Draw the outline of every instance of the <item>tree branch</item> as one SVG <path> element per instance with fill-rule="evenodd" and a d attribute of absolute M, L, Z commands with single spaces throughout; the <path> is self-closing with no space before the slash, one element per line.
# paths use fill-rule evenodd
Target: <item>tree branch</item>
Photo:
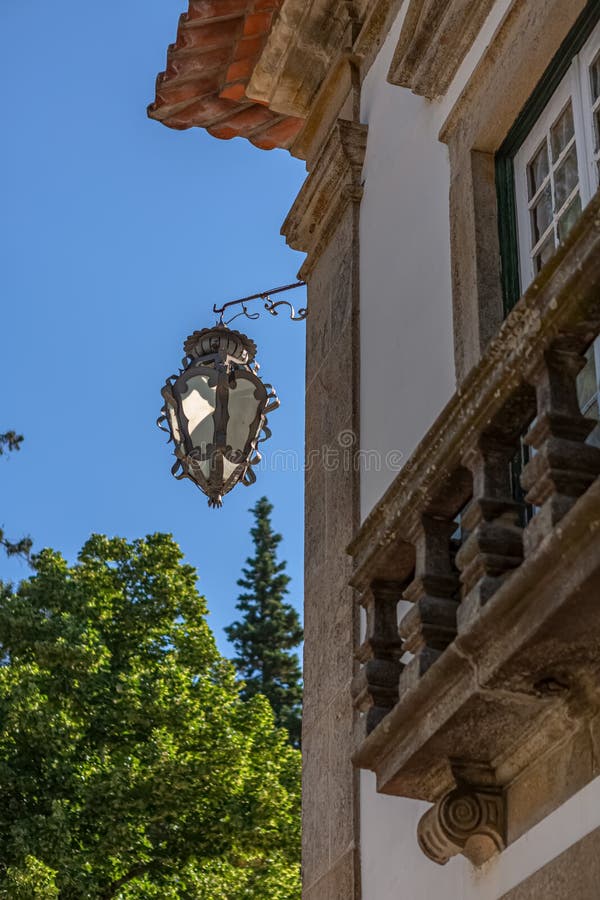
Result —
<path fill-rule="evenodd" d="M 132 867 L 127 873 L 111 883 L 105 893 L 101 895 L 101 900 L 113 900 L 119 890 L 134 879 L 152 870 L 157 864 L 157 860 L 152 860 L 145 863 L 139 863 Z"/>

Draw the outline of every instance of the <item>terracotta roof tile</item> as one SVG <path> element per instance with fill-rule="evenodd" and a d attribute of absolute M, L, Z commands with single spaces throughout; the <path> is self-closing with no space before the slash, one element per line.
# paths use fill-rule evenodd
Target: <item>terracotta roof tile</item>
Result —
<path fill-rule="evenodd" d="M 166 69 L 157 77 L 155 102 L 148 107 L 148 115 L 172 128 L 183 129 L 195 126 L 206 128 L 212 135 L 224 139 L 243 136 L 262 149 L 289 148 L 303 124 L 303 120 L 278 114 L 266 106 L 247 97 L 246 88 L 269 33 L 282 0 L 189 0 L 188 12 L 180 16 L 176 42 L 168 48 Z"/>
<path fill-rule="evenodd" d="M 203 20 L 223 18 L 235 16 L 244 16 L 246 12 L 247 0 L 189 0 L 189 7 L 186 19 L 191 22 L 198 19 Z"/>

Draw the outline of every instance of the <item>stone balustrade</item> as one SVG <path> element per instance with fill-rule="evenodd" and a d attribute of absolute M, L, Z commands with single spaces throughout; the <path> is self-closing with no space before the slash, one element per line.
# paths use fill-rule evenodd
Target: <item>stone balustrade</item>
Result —
<path fill-rule="evenodd" d="M 546 738 L 545 750 L 564 741 L 566 733 L 595 706 L 589 677 L 597 672 L 600 643 L 600 612 L 594 604 L 600 573 L 600 450 L 587 441 L 596 421 L 585 417 L 578 406 L 577 381 L 586 350 L 600 332 L 600 196 L 595 198 L 568 239 L 506 319 L 500 331 L 361 528 L 349 549 L 354 565 L 351 582 L 366 613 L 366 625 L 357 656 L 360 667 L 354 681 L 354 702 L 364 721 L 364 738 L 355 755 L 356 765 L 376 771 L 379 791 L 429 800 L 436 804 L 421 821 L 419 843 L 438 863 L 458 851 L 481 859 L 481 846 L 496 852 L 525 825 L 505 817 L 505 802 L 518 777 L 539 758 L 540 735 Z M 483 839 L 476 822 L 470 834 L 440 850 L 441 814 L 454 795 L 492 798 L 497 835 Z M 519 477 L 526 500 L 515 499 L 513 468 L 524 442 L 531 450 Z"/>

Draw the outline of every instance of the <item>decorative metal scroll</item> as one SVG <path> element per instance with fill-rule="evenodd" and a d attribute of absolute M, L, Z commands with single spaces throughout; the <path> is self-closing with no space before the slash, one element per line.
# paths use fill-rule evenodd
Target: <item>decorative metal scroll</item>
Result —
<path fill-rule="evenodd" d="M 274 316 L 279 315 L 279 307 L 284 306 L 288 308 L 289 316 L 292 321 L 301 321 L 307 318 L 308 308 L 301 307 L 296 310 L 292 304 L 286 300 L 275 301 L 271 299 L 273 295 L 306 286 L 304 281 L 298 282 L 275 288 L 270 290 L 227 302 L 220 307 L 213 305 L 213 312 L 219 316 L 218 325 L 228 325 L 238 317 L 243 316 L 251 320 L 256 320 L 260 317 L 260 312 L 250 312 L 247 307 L 248 302 L 259 300 L 264 301 L 264 309 Z M 226 310 L 235 306 L 241 306 L 241 310 L 225 321 L 224 315 Z"/>

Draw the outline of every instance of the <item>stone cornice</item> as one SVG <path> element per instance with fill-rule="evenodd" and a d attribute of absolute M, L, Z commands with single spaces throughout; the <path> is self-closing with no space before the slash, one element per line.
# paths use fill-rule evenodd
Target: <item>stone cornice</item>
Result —
<path fill-rule="evenodd" d="M 339 64 L 342 56 L 353 56 L 360 68 L 361 80 L 365 77 L 402 7 L 402 0 L 285 0 L 247 88 L 247 96 L 264 104 L 278 114 L 305 119 L 309 117 L 325 82 L 344 73 Z M 494 0 L 407 0 L 409 3 L 387 80 L 430 98 L 443 96 L 493 6 Z M 339 114 L 344 91 L 330 91 L 331 115 Z"/>
<path fill-rule="evenodd" d="M 408 9 L 387 78 L 391 83 L 409 88 L 415 93 L 431 99 L 443 96 L 481 28 L 495 0 L 412 0 Z"/>
<path fill-rule="evenodd" d="M 376 56 L 402 4 L 401 0 L 310 0 L 285 0 L 247 89 L 247 95 L 281 114 L 295 114 L 305 119 L 315 115 L 315 105 L 323 107 L 323 95 L 329 95 L 330 109 L 326 110 L 326 117 L 330 119 L 339 114 L 346 92 L 341 85 L 327 88 L 327 82 L 345 81 L 348 73 L 341 63 L 352 57 L 360 67 L 361 79 L 365 75 Z M 299 156 L 303 154 L 300 147 L 295 150 Z"/>
<path fill-rule="evenodd" d="M 282 227 L 282 232 L 291 248 L 308 253 L 307 259 L 301 271 L 302 277 L 307 277 L 349 203 L 359 202 L 362 196 L 361 174 L 367 139 L 367 126 L 339 118 L 334 126 L 313 169 L 306 180 Z"/>
<path fill-rule="evenodd" d="M 351 0 L 285 0 L 259 60 L 254 69 L 247 91 L 248 96 L 266 105 L 272 110 L 302 110 L 299 118 L 306 118 L 311 110 L 312 103 L 328 73 L 332 61 L 342 47 L 347 46 L 351 48 L 353 37 L 354 8 Z"/>

